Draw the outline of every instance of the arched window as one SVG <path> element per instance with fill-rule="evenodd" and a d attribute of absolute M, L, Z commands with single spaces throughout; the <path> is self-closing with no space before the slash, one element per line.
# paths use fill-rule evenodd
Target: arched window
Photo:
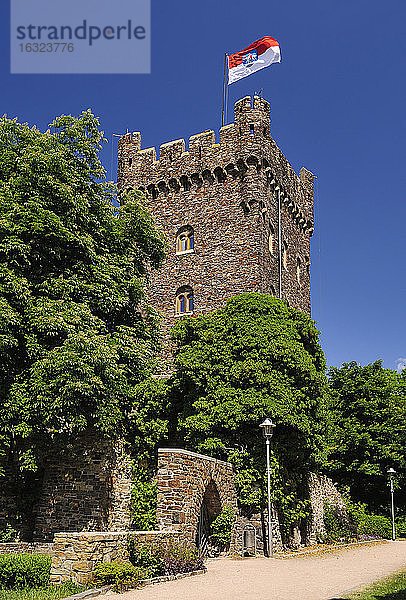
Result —
<path fill-rule="evenodd" d="M 301 261 L 300 257 L 297 257 L 296 271 L 296 275 L 297 281 L 300 286 L 301 283 Z"/>
<path fill-rule="evenodd" d="M 194 308 L 193 293 L 193 289 L 189 286 L 183 286 L 177 290 L 176 297 L 176 314 L 185 314 L 192 313 Z"/>
<path fill-rule="evenodd" d="M 179 254 L 187 252 L 190 252 L 194 250 L 194 229 L 190 226 L 185 226 L 178 230 L 176 238 L 176 253 Z"/>
<path fill-rule="evenodd" d="M 283 243 L 283 248 L 282 257 L 283 267 L 284 267 L 286 271 L 288 267 L 288 247 L 286 242 Z"/>

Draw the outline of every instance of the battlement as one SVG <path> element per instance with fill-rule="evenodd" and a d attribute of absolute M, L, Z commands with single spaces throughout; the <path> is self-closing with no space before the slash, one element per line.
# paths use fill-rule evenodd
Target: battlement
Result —
<path fill-rule="evenodd" d="M 262 178 L 267 185 L 279 190 L 283 202 L 303 230 L 311 234 L 313 230 L 313 175 L 303 167 L 298 176 L 272 138 L 270 129 L 271 125 L 270 104 L 262 98 L 246 96 L 235 103 L 235 122 L 220 128 L 218 144 L 213 130 L 207 130 L 189 137 L 187 149 L 183 138 L 160 145 L 158 160 L 155 148 L 141 149 L 141 132 L 128 133 L 119 139 L 118 178 L 119 190 L 130 186 L 139 188 L 154 201 L 161 194 L 167 196 L 207 185 L 225 184 L 228 179 L 234 180 L 238 178 L 242 181 L 251 175 Z"/>

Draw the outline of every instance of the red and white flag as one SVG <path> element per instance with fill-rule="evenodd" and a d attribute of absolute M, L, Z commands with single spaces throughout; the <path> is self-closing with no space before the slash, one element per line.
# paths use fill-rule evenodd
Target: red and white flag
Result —
<path fill-rule="evenodd" d="M 279 44 L 273 37 L 266 36 L 252 44 L 243 50 L 234 54 L 228 55 L 228 85 L 274 63 L 281 62 L 281 56 Z"/>

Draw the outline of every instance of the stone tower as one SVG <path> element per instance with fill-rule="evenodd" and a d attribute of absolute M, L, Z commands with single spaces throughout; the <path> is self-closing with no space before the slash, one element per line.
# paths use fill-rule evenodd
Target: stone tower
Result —
<path fill-rule="evenodd" d="M 313 175 L 303 167 L 297 175 L 270 135 L 270 104 L 262 98 L 247 96 L 235 103 L 235 122 L 220 129 L 220 143 L 215 143 L 215 133 L 209 130 L 190 137 L 187 152 L 183 138 L 161 145 L 158 161 L 155 148 L 141 149 L 141 133 L 125 134 L 119 141 L 118 170 L 119 190 L 131 186 L 142 190 L 158 227 L 164 231 L 169 242 L 168 257 L 163 268 L 151 274 L 149 293 L 151 304 L 164 314 L 167 326 L 173 324 L 177 316 L 188 314 L 201 315 L 222 306 L 229 297 L 246 292 L 268 293 L 282 298 L 294 307 L 310 314 L 310 238 L 313 232 Z"/>

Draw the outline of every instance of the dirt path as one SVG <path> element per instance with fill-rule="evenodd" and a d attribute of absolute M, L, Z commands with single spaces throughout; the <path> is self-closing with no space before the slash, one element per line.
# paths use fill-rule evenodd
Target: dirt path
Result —
<path fill-rule="evenodd" d="M 406 566 L 406 541 L 399 541 L 370 546 L 365 546 L 336 551 L 327 554 L 288 559 L 267 559 L 262 557 L 241 560 L 223 559 L 209 562 L 207 574 L 163 583 L 118 595 L 108 596 L 109 600 L 295 600 L 326 600 L 339 597 L 345 591 L 372 581 Z"/>

